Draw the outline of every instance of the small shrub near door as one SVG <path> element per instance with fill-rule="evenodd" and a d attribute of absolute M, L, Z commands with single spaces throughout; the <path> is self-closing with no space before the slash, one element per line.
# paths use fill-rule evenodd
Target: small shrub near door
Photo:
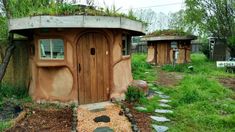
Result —
<path fill-rule="evenodd" d="M 126 100 L 126 101 L 131 102 L 139 102 L 143 97 L 144 99 L 144 93 L 141 91 L 139 91 L 141 90 L 135 87 L 129 86 L 131 87 L 128 87 L 126 94 L 125 92 Z"/>

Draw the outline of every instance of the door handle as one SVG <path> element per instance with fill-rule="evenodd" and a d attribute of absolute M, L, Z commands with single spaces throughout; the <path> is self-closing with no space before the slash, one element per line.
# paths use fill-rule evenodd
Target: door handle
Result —
<path fill-rule="evenodd" d="M 80 74 L 81 68 L 81 66 L 79 62 L 78 66 L 78 70 Z"/>

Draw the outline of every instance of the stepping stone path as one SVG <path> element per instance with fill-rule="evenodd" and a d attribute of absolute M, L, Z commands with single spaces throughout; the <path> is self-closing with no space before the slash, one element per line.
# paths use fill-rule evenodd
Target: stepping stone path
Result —
<path fill-rule="evenodd" d="M 170 100 L 164 99 L 160 99 L 162 100 L 158 100 L 162 103 L 167 103 L 172 101 Z"/>
<path fill-rule="evenodd" d="M 136 110 L 143 111 L 147 111 L 147 108 L 143 107 L 135 107 Z"/>
<path fill-rule="evenodd" d="M 166 95 L 163 92 L 159 91 L 155 91 L 156 95 L 157 93 L 158 95 L 161 99 L 159 101 L 159 106 L 163 108 L 161 109 L 155 109 L 155 113 L 162 114 L 168 114 L 166 113 L 170 114 L 168 113 L 172 114 L 173 112 L 174 111 L 167 109 L 163 109 L 166 108 L 170 108 L 171 106 L 166 103 L 168 103 L 172 101 L 168 99 L 171 97 Z M 152 124 L 152 126 L 156 132 L 164 132 L 168 131 L 169 128 L 166 126 L 159 125 L 155 124 Z M 151 117 L 154 121 L 159 122 L 167 122 L 171 121 L 171 120 L 163 116 L 150 116 L 150 119 Z"/>
<path fill-rule="evenodd" d="M 173 111 L 171 110 L 160 109 L 156 109 L 155 112 L 158 113 L 173 113 Z"/>
<path fill-rule="evenodd" d="M 165 117 L 153 116 L 151 116 L 149 117 L 158 122 L 167 122 L 171 120 Z"/>
<path fill-rule="evenodd" d="M 166 95 L 160 94 L 159 97 L 165 99 L 171 98 L 170 97 Z"/>
<path fill-rule="evenodd" d="M 168 130 L 169 128 L 165 126 L 153 125 L 151 126 L 158 132 L 164 132 Z"/>
<path fill-rule="evenodd" d="M 160 103 L 159 106 L 164 107 L 170 108 L 172 106 L 169 105 L 164 103 Z"/>

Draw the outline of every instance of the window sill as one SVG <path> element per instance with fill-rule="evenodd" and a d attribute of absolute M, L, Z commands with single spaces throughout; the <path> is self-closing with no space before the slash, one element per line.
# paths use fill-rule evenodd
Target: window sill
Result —
<path fill-rule="evenodd" d="M 41 60 L 35 64 L 39 67 L 55 67 L 66 66 L 66 62 L 63 60 Z"/>

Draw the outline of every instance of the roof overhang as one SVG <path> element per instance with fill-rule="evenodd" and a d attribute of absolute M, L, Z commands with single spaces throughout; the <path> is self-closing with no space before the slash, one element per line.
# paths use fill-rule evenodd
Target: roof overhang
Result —
<path fill-rule="evenodd" d="M 141 41 L 170 41 L 185 40 L 193 40 L 197 39 L 197 37 L 192 35 L 188 36 L 146 36 L 141 38 Z"/>
<path fill-rule="evenodd" d="M 146 27 L 143 23 L 125 18 L 119 17 L 99 16 L 88 16 L 82 15 L 84 16 L 42 16 L 26 17 L 22 18 L 10 19 L 9 24 L 9 32 L 13 32 L 23 30 L 27 30 L 43 28 L 102 28 L 119 29 L 123 29 L 131 31 L 141 35 L 145 34 L 145 31 Z"/>

